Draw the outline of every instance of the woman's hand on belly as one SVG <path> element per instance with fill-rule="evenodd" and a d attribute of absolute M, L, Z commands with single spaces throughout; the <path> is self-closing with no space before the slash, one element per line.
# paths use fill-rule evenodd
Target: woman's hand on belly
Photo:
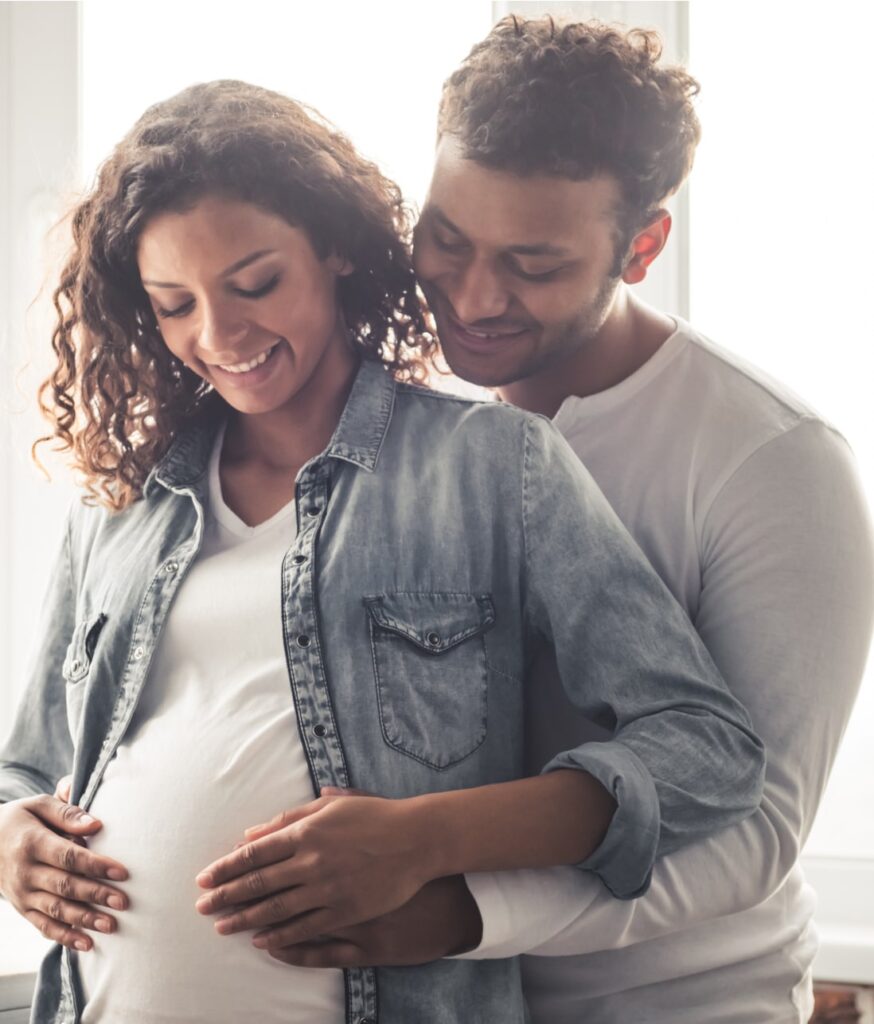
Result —
<path fill-rule="evenodd" d="M 118 924 L 112 915 L 95 909 L 95 904 L 121 910 L 127 907 L 127 898 L 122 892 L 106 883 L 107 879 L 122 881 L 129 875 L 120 862 L 90 852 L 80 843 L 102 827 L 101 822 L 56 796 L 41 795 L 8 802 L 0 806 L 0 891 L 16 909 L 46 937 L 62 945 L 84 952 L 92 948 L 92 940 L 82 929 L 113 932 Z"/>
<path fill-rule="evenodd" d="M 302 942 L 381 916 L 407 903 L 430 879 L 427 850 L 423 849 L 421 835 L 402 801 L 369 796 L 323 796 L 309 804 L 278 816 L 268 825 L 249 830 L 248 835 L 258 836 L 209 866 L 196 879 L 201 888 L 211 890 L 197 900 L 196 909 L 203 915 L 236 908 L 216 921 L 216 930 L 223 935 L 260 928 L 253 941 L 260 949 Z"/>

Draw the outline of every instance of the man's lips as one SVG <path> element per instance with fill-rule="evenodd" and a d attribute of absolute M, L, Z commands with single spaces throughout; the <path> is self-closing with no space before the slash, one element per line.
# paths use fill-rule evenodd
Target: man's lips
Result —
<path fill-rule="evenodd" d="M 490 324 L 466 325 L 444 307 L 445 320 L 451 333 L 468 348 L 487 349 L 514 340 L 524 334 L 528 333 L 531 329 L 530 325 L 510 324 Z"/>

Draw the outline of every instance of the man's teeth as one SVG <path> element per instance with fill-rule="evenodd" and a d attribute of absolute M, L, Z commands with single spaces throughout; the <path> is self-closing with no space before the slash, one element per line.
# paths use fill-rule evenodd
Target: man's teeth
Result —
<path fill-rule="evenodd" d="M 519 333 L 521 333 L 519 329 L 515 330 L 507 330 L 500 332 L 488 332 L 467 327 L 463 329 L 469 334 L 484 339 L 490 339 L 506 337 Z"/>
<path fill-rule="evenodd" d="M 278 343 L 275 344 L 250 361 L 231 365 L 227 365 L 219 364 L 221 369 L 233 373 L 244 373 L 250 371 L 265 362 Z"/>

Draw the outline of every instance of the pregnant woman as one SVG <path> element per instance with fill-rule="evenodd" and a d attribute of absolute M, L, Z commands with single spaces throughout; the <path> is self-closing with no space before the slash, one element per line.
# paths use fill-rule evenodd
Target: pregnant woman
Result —
<path fill-rule="evenodd" d="M 725 689 L 691 627 L 549 422 L 497 404 L 462 401 L 418 386 L 434 343 L 416 294 L 406 243 L 408 223 L 396 189 L 338 133 L 286 97 L 241 83 L 217 82 L 191 88 L 147 111 L 102 167 L 95 187 L 73 212 L 73 249 L 57 291 L 56 366 L 42 394 L 55 438 L 71 452 L 89 500 L 72 508 L 51 581 L 28 688 L 0 764 L 0 892 L 56 944 L 41 967 L 33 1015 L 41 1024 L 257 1021 L 263 1024 L 522 1022 L 525 1016 L 516 961 L 444 961 L 413 968 L 318 971 L 288 966 L 270 943 L 287 917 L 341 927 L 393 910 L 432 885 L 454 885 L 459 872 L 568 863 L 597 873 L 619 898 L 645 891 L 655 856 L 749 814 L 759 798 L 763 753 L 744 712 Z M 614 739 L 561 753 L 536 779 L 522 780 L 522 679 L 535 656 L 554 656 L 567 692 L 585 713 L 614 728 Z M 290 807 L 309 805 L 326 787 L 355 787 L 375 796 L 328 798 L 298 822 L 246 844 L 239 855 L 252 866 L 241 886 L 220 888 L 222 868 L 246 829 Z M 69 805 L 48 795 L 67 772 L 72 775 Z"/>

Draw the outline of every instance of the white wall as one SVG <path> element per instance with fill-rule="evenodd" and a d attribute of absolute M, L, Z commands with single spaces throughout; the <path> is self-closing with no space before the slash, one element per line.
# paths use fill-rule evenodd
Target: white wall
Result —
<path fill-rule="evenodd" d="M 48 279 L 51 247 L 48 231 L 61 215 L 76 179 L 79 130 L 78 75 L 78 5 L 61 2 L 31 3 L 0 3 L 0 308 L 0 735 L 4 734 L 24 673 L 24 666 L 60 520 L 73 489 L 62 473 L 50 487 L 30 463 L 29 450 L 43 423 L 34 410 L 33 393 L 50 365 L 46 342 L 51 330 L 50 304 L 42 287 Z"/>

